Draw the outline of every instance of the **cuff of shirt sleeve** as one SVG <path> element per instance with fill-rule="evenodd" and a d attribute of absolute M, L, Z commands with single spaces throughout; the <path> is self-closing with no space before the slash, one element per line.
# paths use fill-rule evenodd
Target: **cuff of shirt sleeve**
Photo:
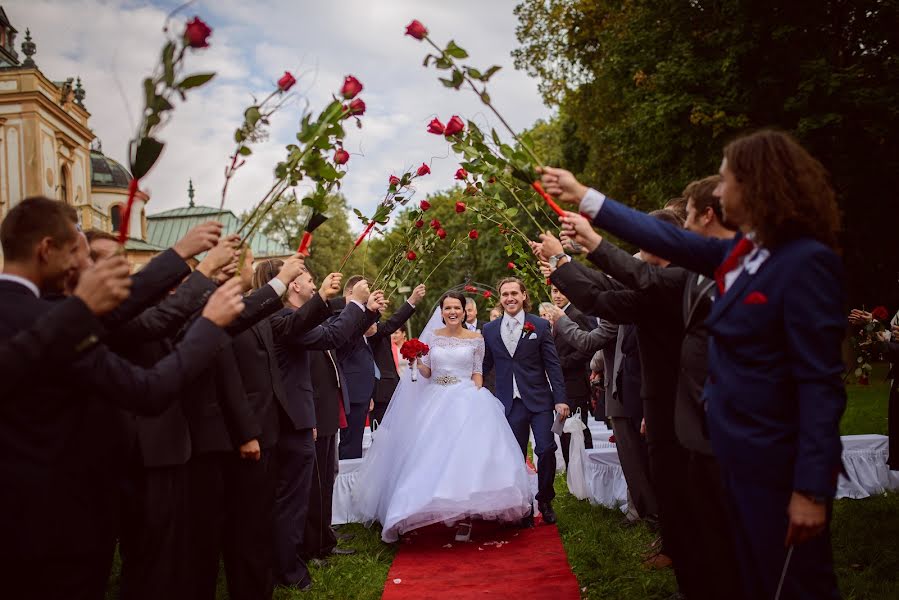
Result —
<path fill-rule="evenodd" d="M 582 214 L 593 220 L 600 211 L 607 196 L 590 187 L 580 203 L 579 209 Z"/>
<path fill-rule="evenodd" d="M 350 300 L 350 303 L 354 304 L 360 308 L 363 312 L 367 311 L 365 306 L 362 302 L 355 300 Z"/>
<path fill-rule="evenodd" d="M 274 278 L 268 282 L 269 287 L 270 285 L 279 297 L 284 295 L 287 291 L 287 287 L 279 278 Z"/>

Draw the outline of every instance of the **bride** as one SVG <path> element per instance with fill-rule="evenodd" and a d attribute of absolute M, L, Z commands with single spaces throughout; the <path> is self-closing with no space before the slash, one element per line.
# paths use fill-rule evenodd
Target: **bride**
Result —
<path fill-rule="evenodd" d="M 482 387 L 482 365 L 485 349 L 482 335 L 465 329 L 465 297 L 457 292 L 446 292 L 420 339 L 430 347 L 430 353 L 418 361 L 422 377 L 417 382 L 405 377 L 395 392 L 383 421 L 360 467 L 353 489 L 354 504 L 368 523 L 378 521 L 382 526 L 382 540 L 395 543 L 401 534 L 435 523 L 458 524 L 456 539 L 461 542 L 470 539 L 471 519 L 517 521 L 530 514 L 532 494 L 527 470 L 518 444 L 507 422 L 501 402 Z"/>

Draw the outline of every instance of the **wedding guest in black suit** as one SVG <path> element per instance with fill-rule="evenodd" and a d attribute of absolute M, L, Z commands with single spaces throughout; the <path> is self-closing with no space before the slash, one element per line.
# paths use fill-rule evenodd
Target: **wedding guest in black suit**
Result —
<path fill-rule="evenodd" d="M 6 596 L 18 598 L 103 598 L 113 552 L 118 521 L 118 471 L 121 437 L 116 425 L 115 406 L 154 415 L 166 409 L 183 386 L 207 366 L 211 353 L 228 341 L 223 329 L 243 309 L 238 282 L 224 286 L 214 293 L 174 351 L 149 369 L 137 367 L 116 356 L 98 340 L 87 338 L 92 347 L 65 369 L 34 379 L 5 381 L 5 399 L 0 408 L 0 479 L 17 483 L 0 489 L 0 531 L 6 550 L 0 550 L 0 584 Z M 50 313 L 54 305 L 40 298 L 43 294 L 61 293 L 66 279 L 77 269 L 77 251 L 82 241 L 76 227 L 78 217 L 70 205 L 36 196 L 23 201 L 10 210 L 0 228 L 4 265 L 0 281 L 0 340 L 8 339 Z M 163 254 L 163 270 L 185 258 L 212 246 L 197 249 L 176 248 Z M 124 321 L 147 306 L 133 301 L 108 314 Z M 158 297 L 158 291 L 148 287 L 154 269 L 131 298 Z"/>
<path fill-rule="evenodd" d="M 368 283 L 362 279 L 355 285 L 346 306 L 337 317 L 301 336 L 281 337 L 276 339 L 277 358 L 287 391 L 286 418 L 282 419 L 277 449 L 278 475 L 276 492 L 274 537 L 275 559 L 275 580 L 278 584 L 304 590 L 312 586 L 312 581 L 305 562 L 300 556 L 309 507 L 316 454 L 317 423 L 309 363 L 310 354 L 314 351 L 333 349 L 357 337 L 376 319 L 383 304 L 383 292 L 369 293 Z M 284 317 L 294 314 L 316 299 L 314 279 L 307 269 L 288 286 L 288 305 L 277 316 Z M 339 294 L 339 273 L 327 277 L 328 295 Z"/>
<path fill-rule="evenodd" d="M 122 426 L 132 438 L 123 484 L 122 522 L 119 537 L 119 552 L 122 560 L 120 589 L 123 600 L 184 597 L 189 582 L 188 513 L 188 462 L 191 450 L 189 427 L 180 402 L 175 402 L 159 416 L 146 417 L 125 411 L 120 412 Z M 235 257 L 235 236 L 220 239 L 218 244 L 208 252 L 192 274 L 156 306 L 148 309 L 108 334 L 103 340 L 117 353 L 138 365 L 150 366 L 170 352 L 177 332 L 205 301 L 215 288 L 211 279 Z M 104 231 L 86 231 L 92 261 L 107 258 L 122 251 L 115 237 Z M 203 231 L 204 224 L 187 235 L 198 235 Z"/>
<path fill-rule="evenodd" d="M 389 339 L 390 335 L 405 323 L 416 308 L 411 297 L 384 323 L 370 325 L 365 334 L 352 339 L 337 349 L 337 356 L 347 377 L 350 400 L 350 413 L 347 417 L 348 426 L 340 431 L 339 452 L 339 460 L 361 458 L 364 432 L 367 417 L 374 405 L 373 401 L 376 383 L 380 377 L 369 340 Z"/>
<path fill-rule="evenodd" d="M 383 419 L 395 390 L 399 383 L 399 374 L 395 360 L 392 345 L 392 334 L 401 329 L 414 312 L 414 308 L 423 298 L 426 292 L 424 284 L 419 284 L 413 291 L 408 300 L 386 324 L 377 326 L 375 332 L 366 337 L 372 352 L 376 367 L 376 381 L 373 400 L 374 406 L 370 414 L 372 422 L 376 420 L 380 423 Z"/>
<path fill-rule="evenodd" d="M 485 322 L 478 318 L 478 309 L 476 301 L 470 297 L 466 297 L 465 310 L 466 318 L 464 326 L 471 331 L 481 331 Z"/>

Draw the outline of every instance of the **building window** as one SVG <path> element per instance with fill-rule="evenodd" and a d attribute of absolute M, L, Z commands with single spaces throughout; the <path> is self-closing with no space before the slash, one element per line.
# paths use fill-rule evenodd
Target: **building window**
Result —
<path fill-rule="evenodd" d="M 59 199 L 65 203 L 69 203 L 68 184 L 68 170 L 66 166 L 62 166 L 60 169 L 59 178 Z"/>
<path fill-rule="evenodd" d="M 112 227 L 112 231 L 119 231 L 121 226 L 122 218 L 122 205 L 118 204 L 110 206 L 110 219 Z"/>

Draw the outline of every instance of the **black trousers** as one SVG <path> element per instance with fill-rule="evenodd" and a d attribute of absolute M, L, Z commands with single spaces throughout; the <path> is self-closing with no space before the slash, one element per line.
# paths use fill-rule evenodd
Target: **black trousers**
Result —
<path fill-rule="evenodd" d="M 647 445 L 640 433 L 640 422 L 635 418 L 614 416 L 610 418 L 614 435 L 616 439 L 616 448 L 627 485 L 634 512 L 641 518 L 657 518 L 659 513 L 658 504 L 655 494 L 655 489 L 651 481 Z"/>
<path fill-rule="evenodd" d="M 676 437 L 674 422 L 674 395 L 670 397 L 644 398 L 643 404 L 646 427 L 651 482 L 658 504 L 664 552 L 672 559 L 676 578 L 681 592 L 692 599 L 698 584 L 695 580 L 697 573 L 702 573 L 702 568 L 691 549 L 693 527 L 686 489 L 683 482 L 687 479 L 688 454 Z"/>
<path fill-rule="evenodd" d="M 346 415 L 348 426 L 340 430 L 339 454 L 340 460 L 361 458 L 365 425 L 368 414 L 368 403 L 362 403 L 360 404 L 351 404 L 350 409 L 350 414 Z"/>
<path fill-rule="evenodd" d="M 690 451 L 688 455 L 688 477 L 686 486 L 694 531 L 694 540 L 691 549 L 703 567 L 701 575 L 695 578 L 698 586 L 690 600 L 713 600 L 724 598 L 736 600 L 749 599 L 744 596 L 732 527 L 733 520 L 717 460 L 712 456 Z"/>
<path fill-rule="evenodd" d="M 19 600 L 44 600 L 52 598 L 63 598 L 67 600 L 104 600 L 116 542 L 110 538 L 107 549 L 90 553 L 68 554 L 51 557 L 25 558 L 6 556 L 0 562 L 0 597 Z"/>
<path fill-rule="evenodd" d="M 275 502 L 275 529 L 274 536 L 275 558 L 275 579 L 278 584 L 303 587 L 311 580 L 306 564 L 298 555 L 302 545 L 309 506 L 313 471 L 316 458 L 315 445 L 311 428 L 297 431 L 282 431 L 277 448 L 278 472 Z"/>
<path fill-rule="evenodd" d="M 263 450 L 260 461 L 242 460 L 236 452 L 221 452 L 201 454 L 190 460 L 190 554 L 189 567 L 192 573 L 191 597 L 198 600 L 215 600 L 220 557 L 223 559 L 229 596 L 233 600 L 254 600 L 271 598 L 273 590 L 272 571 L 272 534 L 275 474 L 275 459 L 271 450 Z"/>
<path fill-rule="evenodd" d="M 122 561 L 121 580 L 121 599 L 126 600 L 167 598 L 175 600 L 188 597 L 189 567 L 188 528 L 189 524 L 188 483 L 188 466 L 184 465 L 146 468 L 141 465 L 133 466 L 124 483 L 122 510 L 122 521 L 119 546 Z"/>
<path fill-rule="evenodd" d="M 585 396 L 581 397 L 572 397 L 568 398 L 570 410 L 573 416 L 577 408 L 581 408 L 580 417 L 585 426 L 588 422 L 589 398 Z M 563 458 L 567 467 L 569 460 L 569 450 L 571 434 L 563 433 L 560 437 L 562 448 Z M 589 427 L 583 431 L 584 437 L 585 449 L 593 449 L 592 436 Z"/>
<path fill-rule="evenodd" d="M 376 419 L 380 425 L 382 421 L 389 405 L 389 402 L 375 402 L 374 407 L 370 414 L 372 425 Z"/>
<path fill-rule="evenodd" d="M 336 434 L 327 436 L 319 436 L 315 443 L 315 460 L 311 482 L 308 512 L 299 554 L 305 560 L 327 557 L 337 544 L 337 539 L 331 527 L 333 493 L 337 469 L 337 453 Z"/>

